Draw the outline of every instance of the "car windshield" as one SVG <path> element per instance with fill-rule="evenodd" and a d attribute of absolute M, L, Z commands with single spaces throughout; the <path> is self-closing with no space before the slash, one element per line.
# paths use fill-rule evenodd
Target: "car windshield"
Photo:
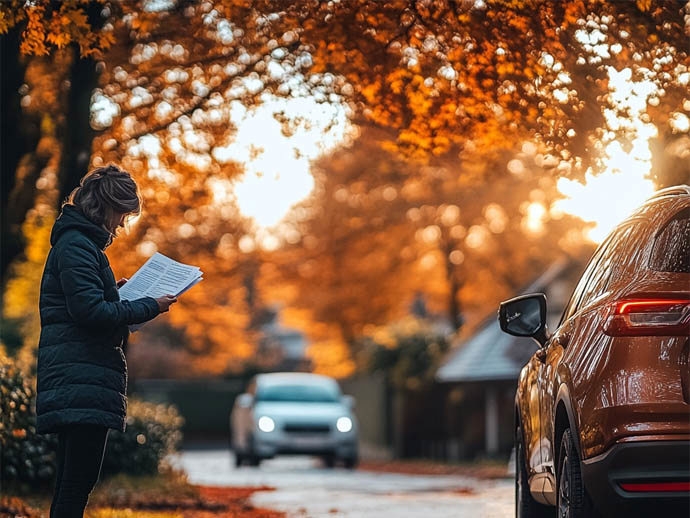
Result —
<path fill-rule="evenodd" d="M 296 384 L 285 384 L 281 385 L 276 384 L 258 388 L 257 399 L 261 401 L 292 402 L 315 402 L 322 403 L 339 401 L 339 393 L 336 388 L 321 385 L 311 384 L 298 385 Z"/>

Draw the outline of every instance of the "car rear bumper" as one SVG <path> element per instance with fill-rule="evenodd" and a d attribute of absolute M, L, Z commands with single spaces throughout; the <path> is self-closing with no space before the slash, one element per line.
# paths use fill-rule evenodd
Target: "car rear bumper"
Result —
<path fill-rule="evenodd" d="M 603 454 L 584 461 L 582 466 L 584 483 L 597 508 L 606 516 L 652 516 L 652 513 L 669 512 L 663 516 L 690 516 L 690 493 L 688 486 L 690 482 L 690 440 L 628 440 L 616 444 Z"/>

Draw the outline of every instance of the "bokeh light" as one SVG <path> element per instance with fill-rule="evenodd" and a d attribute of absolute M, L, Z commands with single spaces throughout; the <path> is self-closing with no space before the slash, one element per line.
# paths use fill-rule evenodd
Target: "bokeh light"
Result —
<path fill-rule="evenodd" d="M 352 129 L 349 123 L 345 106 L 337 103 L 320 103 L 312 98 L 285 98 L 271 97 L 258 106 L 248 109 L 238 104 L 236 109 L 231 111 L 231 121 L 238 129 L 232 141 L 225 146 L 214 148 L 213 155 L 220 162 L 234 161 L 245 165 L 244 174 L 233 184 L 233 194 L 242 214 L 253 219 L 261 227 L 273 227 L 287 214 L 291 207 L 308 196 L 314 187 L 314 182 L 310 172 L 311 162 L 343 142 Z M 288 128 L 281 119 L 290 121 Z"/>
<path fill-rule="evenodd" d="M 601 161 L 601 172 L 595 173 L 591 168 L 586 172 L 584 183 L 564 178 L 558 179 L 557 188 L 566 197 L 554 203 L 555 209 L 578 217 L 587 222 L 595 224 L 586 232 L 586 237 L 594 242 L 599 242 L 622 220 L 655 191 L 655 185 L 649 177 L 652 154 L 649 140 L 657 135 L 657 128 L 643 117 L 649 99 L 657 93 L 657 86 L 650 80 L 632 81 L 629 67 L 620 71 L 608 66 L 607 70 L 610 82 L 610 103 L 612 107 L 603 111 L 608 130 L 602 139 L 604 151 Z M 616 139 L 619 131 L 624 131 L 630 140 L 630 145 L 628 150 Z"/>

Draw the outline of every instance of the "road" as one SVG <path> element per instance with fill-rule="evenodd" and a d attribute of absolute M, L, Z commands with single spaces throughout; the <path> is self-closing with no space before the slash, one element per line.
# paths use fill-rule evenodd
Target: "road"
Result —
<path fill-rule="evenodd" d="M 262 462 L 260 467 L 235 468 L 229 450 L 186 450 L 172 459 L 173 464 L 186 470 L 192 483 L 221 486 L 271 486 L 275 491 L 256 492 L 251 500 L 255 506 L 285 511 L 289 518 L 423 518 L 428 515 L 437 518 L 466 517 L 504 518 L 513 516 L 513 482 L 509 480 L 488 481 L 460 476 L 415 475 L 369 472 L 361 470 L 350 471 L 343 468 L 325 469 L 318 460 L 304 457 L 284 457 Z"/>

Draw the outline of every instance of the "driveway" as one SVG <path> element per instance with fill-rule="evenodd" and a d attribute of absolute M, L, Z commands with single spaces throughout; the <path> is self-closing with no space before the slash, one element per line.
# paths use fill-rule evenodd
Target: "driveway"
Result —
<path fill-rule="evenodd" d="M 414 475 L 370 472 L 359 470 L 352 471 L 341 468 L 325 469 L 318 459 L 299 457 L 283 457 L 263 462 L 260 467 L 234 467 L 232 455 L 228 449 L 213 450 L 186 450 L 172 458 L 173 464 L 186 470 L 192 483 L 221 486 L 271 486 L 275 491 L 256 492 L 252 498 L 253 505 L 287 512 L 288 517 L 309 518 L 424 518 L 430 515 L 434 518 L 469 517 L 504 518 L 513 516 L 513 480 L 482 480 L 461 476 Z"/>

